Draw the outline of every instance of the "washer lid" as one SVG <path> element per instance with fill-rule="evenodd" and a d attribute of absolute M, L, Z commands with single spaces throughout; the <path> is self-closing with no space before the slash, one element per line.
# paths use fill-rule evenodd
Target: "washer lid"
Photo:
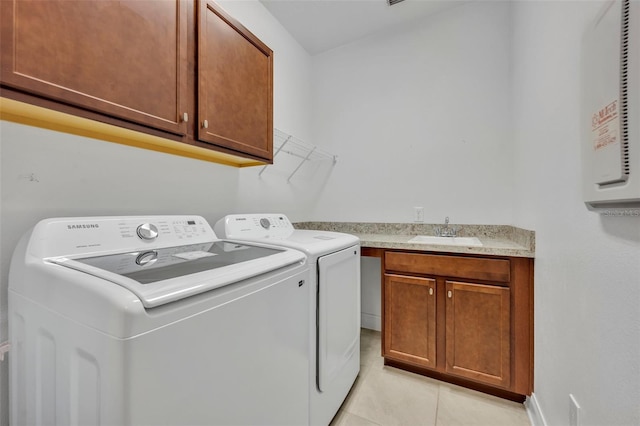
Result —
<path fill-rule="evenodd" d="M 87 257 L 59 257 L 44 259 L 46 261 L 84 272 L 120 285 L 128 289 L 138 296 L 146 308 L 151 308 L 216 288 L 234 283 L 305 260 L 305 255 L 298 251 L 255 244 L 250 244 L 219 240 L 213 242 Z"/>

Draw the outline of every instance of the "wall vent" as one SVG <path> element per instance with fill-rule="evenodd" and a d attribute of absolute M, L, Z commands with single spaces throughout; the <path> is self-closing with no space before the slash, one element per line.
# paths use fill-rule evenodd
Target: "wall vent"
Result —
<path fill-rule="evenodd" d="M 629 177 L 630 169 L 629 146 L 629 119 L 628 96 L 629 86 L 628 82 L 629 74 L 629 36 L 630 14 L 630 0 L 624 0 L 622 4 L 621 31 L 621 41 L 620 64 L 621 75 L 620 76 L 620 103 L 621 137 L 622 170 L 625 177 Z"/>

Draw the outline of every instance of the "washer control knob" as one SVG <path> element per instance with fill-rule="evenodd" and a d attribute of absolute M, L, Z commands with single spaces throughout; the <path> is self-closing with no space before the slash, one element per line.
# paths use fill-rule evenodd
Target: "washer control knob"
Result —
<path fill-rule="evenodd" d="M 156 251 L 150 251 L 142 253 L 136 257 L 136 264 L 140 265 L 141 266 L 147 266 L 153 264 L 157 260 L 158 254 Z"/>
<path fill-rule="evenodd" d="M 260 221 L 260 225 L 265 229 L 269 229 L 271 225 L 270 221 L 266 218 L 261 218 Z"/>
<path fill-rule="evenodd" d="M 140 225 L 137 229 L 137 234 L 141 239 L 146 240 L 154 240 L 158 235 L 158 230 L 155 225 L 148 223 Z"/>

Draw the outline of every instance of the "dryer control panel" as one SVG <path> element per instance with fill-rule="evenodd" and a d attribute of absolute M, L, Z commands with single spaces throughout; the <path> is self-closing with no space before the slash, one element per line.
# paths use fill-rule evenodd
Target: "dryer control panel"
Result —
<path fill-rule="evenodd" d="M 229 215 L 216 223 L 215 228 L 216 234 L 224 238 L 235 239 L 277 238 L 283 238 L 292 234 L 295 229 L 285 214 L 244 214 L 242 215 Z"/>

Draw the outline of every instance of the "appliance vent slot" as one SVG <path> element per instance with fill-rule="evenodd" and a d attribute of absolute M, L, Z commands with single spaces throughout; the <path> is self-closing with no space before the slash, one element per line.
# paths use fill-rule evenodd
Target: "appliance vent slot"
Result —
<path fill-rule="evenodd" d="M 405 0 L 388 0 L 389 7 L 390 6 L 392 6 Z"/>
<path fill-rule="evenodd" d="M 629 47 L 630 15 L 630 0 L 623 0 L 622 8 L 621 29 L 621 37 L 620 68 L 621 72 L 620 79 L 620 110 L 621 142 L 622 168 L 623 175 L 628 176 L 630 172 L 629 135 L 628 87 Z"/>

